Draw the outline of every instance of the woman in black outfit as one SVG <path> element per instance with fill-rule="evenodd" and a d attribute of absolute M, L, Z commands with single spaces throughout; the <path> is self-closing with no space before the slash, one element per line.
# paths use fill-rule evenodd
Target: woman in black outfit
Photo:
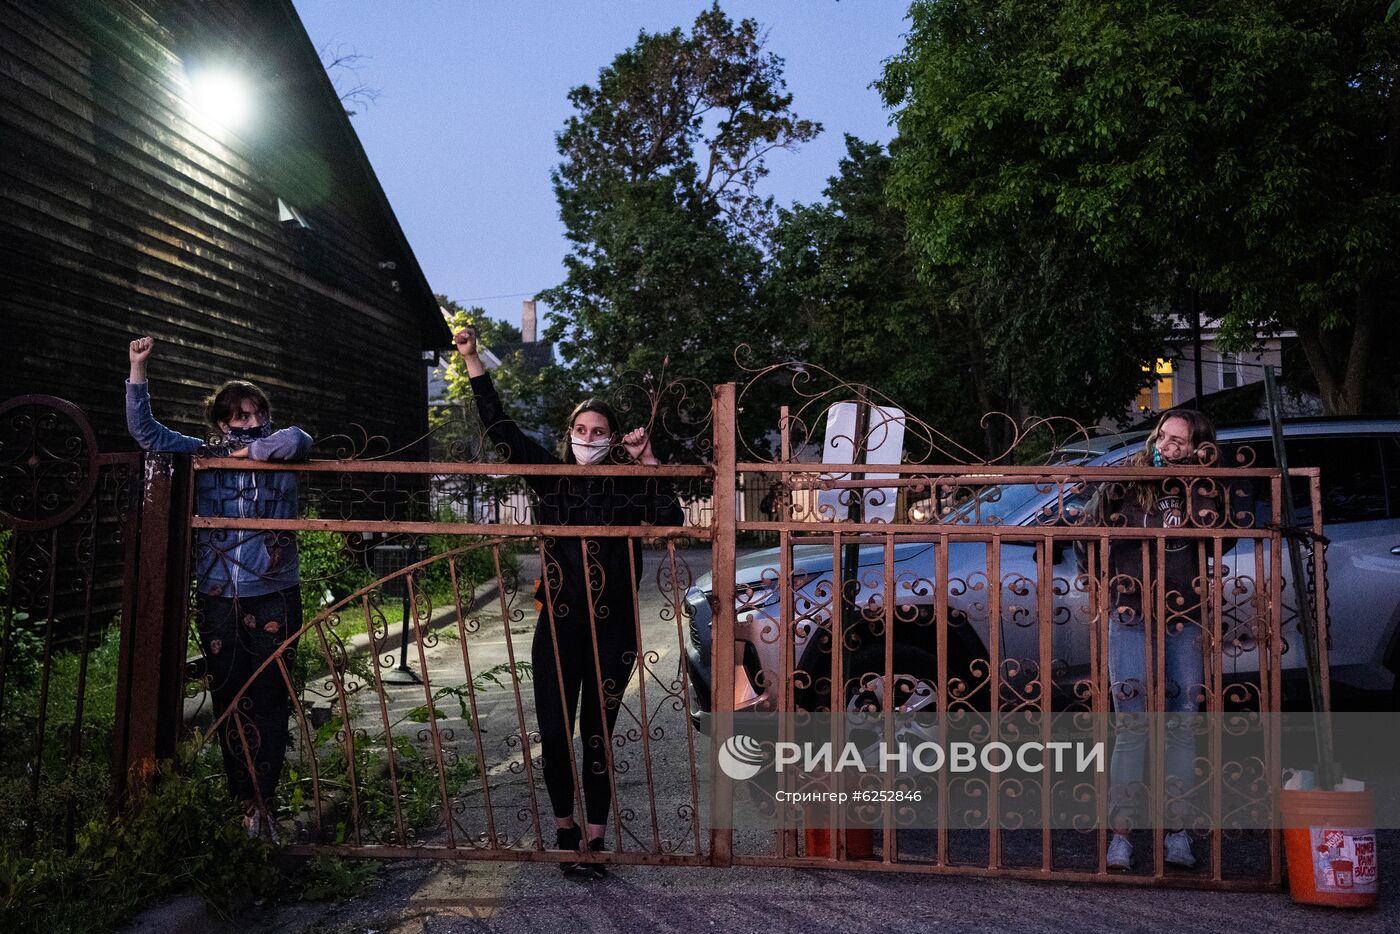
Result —
<path fill-rule="evenodd" d="M 532 646 L 533 682 L 545 781 L 556 820 L 558 848 L 577 852 L 583 839 L 574 817 L 574 781 L 571 750 L 575 718 L 581 719 L 583 754 L 580 765 L 589 850 L 601 852 L 611 800 L 607 748 L 637 656 L 636 582 L 640 582 L 642 563 L 641 543 L 638 539 L 560 537 L 545 542 L 545 563 L 535 598 L 542 606 Z M 658 464 L 644 427 L 621 436 L 616 415 L 606 403 L 589 399 L 577 406 L 568 421 L 569 443 L 561 459 L 527 436 L 506 413 L 478 354 L 476 329 L 466 327 L 453 338 L 469 374 L 476 407 L 487 433 L 508 462 L 519 464 Z M 534 476 L 525 478 L 536 497 L 536 523 L 547 525 L 681 525 L 684 516 L 669 482 L 662 478 L 635 476 Z M 600 876 L 603 867 L 567 862 L 561 865 L 566 873 Z"/>

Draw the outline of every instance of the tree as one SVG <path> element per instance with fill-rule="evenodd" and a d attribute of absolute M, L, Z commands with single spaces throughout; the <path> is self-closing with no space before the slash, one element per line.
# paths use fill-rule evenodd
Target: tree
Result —
<path fill-rule="evenodd" d="M 881 148 L 847 137 L 848 154 L 826 190 L 827 203 L 781 212 L 771 291 L 780 317 L 802 319 L 807 337 L 799 355 L 879 388 L 938 430 L 993 457 L 1009 446 L 1011 421 L 983 415 L 1000 411 L 1020 422 L 1030 415 L 1064 415 L 1088 423 L 1124 413 L 1124 402 L 1143 382 L 1142 362 L 1158 354 L 1164 333 L 1159 320 L 1140 311 L 1141 303 L 1158 285 L 1150 269 L 1136 268 L 1127 274 L 1080 262 L 1077 253 L 1049 232 L 1026 225 L 1014 250 L 986 247 L 970 262 L 920 270 L 918 250 L 911 249 L 905 212 L 885 195 L 892 168 L 904 141 L 896 138 L 888 155 Z"/>
<path fill-rule="evenodd" d="M 350 107 L 367 108 L 378 100 L 381 90 L 362 81 L 359 75 L 365 56 L 338 43 L 333 47 L 327 43 L 317 51 L 322 65 L 329 76 L 348 117 L 354 117 L 359 112 Z"/>
<path fill-rule="evenodd" d="M 1162 282 L 1179 273 L 1217 303 L 1228 343 L 1242 349 L 1262 333 L 1296 330 L 1329 412 L 1354 414 L 1366 407 L 1378 330 L 1394 317 L 1400 201 L 1397 197 L 1396 147 L 1400 145 L 1400 101 L 1394 93 L 1400 34 L 1368 0 L 1318 4 L 1281 0 L 1224 3 L 1201 1 L 1146 6 L 1117 0 L 961 0 L 957 3 L 920 1 L 912 7 L 907 48 L 887 65 L 880 87 L 897 114 L 901 143 L 889 191 L 908 215 L 911 239 L 929 270 L 988 270 L 1003 258 L 1027 255 L 1026 242 L 1057 244 L 1054 263 L 1070 260 L 1126 285 L 1138 269 Z M 1165 289 L 1143 289 L 1144 309 Z"/>
<path fill-rule="evenodd" d="M 753 19 L 733 22 L 715 5 L 698 16 L 690 32 L 640 33 L 637 42 L 600 71 L 597 85 L 574 88 L 569 95 L 576 111 L 556 138 L 562 161 L 552 176 L 561 214 L 573 250 L 566 259 L 567 280 L 540 295 L 554 311 L 546 336 L 556 341 L 582 386 L 597 387 L 628 371 L 660 375 L 664 358 L 670 357 L 668 376 L 691 376 L 712 384 L 736 377 L 733 349 L 740 342 L 768 343 L 769 323 L 756 298 L 763 262 L 763 234 L 771 223 L 772 201 L 758 194 L 757 185 L 767 172 L 765 156 L 776 148 L 793 148 L 818 133 L 820 127 L 793 114 L 782 76 L 782 60 L 765 50 L 762 34 Z"/>
<path fill-rule="evenodd" d="M 559 430 L 578 391 L 553 363 L 537 368 L 528 362 L 521 347 L 522 333 L 514 325 L 491 318 L 479 307 L 468 308 L 442 295 L 436 295 L 439 304 L 447 313 L 448 328 L 454 333 L 467 326 L 476 326 L 482 348 L 492 351 L 502 363 L 490 373 L 506 409 L 522 428 L 549 446 L 558 440 Z M 460 357 L 453 353 L 440 370 L 446 384 L 446 396 L 451 406 L 430 414 L 430 424 L 439 456 L 449 459 L 456 457 L 476 457 L 484 433 L 475 415 L 469 378 Z"/>
<path fill-rule="evenodd" d="M 821 366 L 845 379 L 873 387 L 913 415 L 963 444 L 978 442 L 980 412 L 969 389 L 973 360 L 961 342 L 951 343 L 941 327 L 949 311 L 949 296 L 919 281 L 907 244 L 904 215 L 887 201 L 884 190 L 891 161 L 880 145 L 846 136 L 847 154 L 824 191 L 825 202 L 779 210 L 773 237 L 773 256 L 763 298 L 786 324 L 782 349 L 786 355 Z"/>

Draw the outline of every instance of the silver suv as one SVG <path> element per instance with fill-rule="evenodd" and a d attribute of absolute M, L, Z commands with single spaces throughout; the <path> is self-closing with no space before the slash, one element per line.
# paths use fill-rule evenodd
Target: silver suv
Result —
<path fill-rule="evenodd" d="M 1321 467 L 1321 498 L 1327 553 L 1330 662 L 1333 686 L 1372 699 L 1379 694 L 1398 694 L 1396 673 L 1400 666 L 1400 419 L 1292 421 L 1284 427 L 1290 467 Z M 735 703 L 737 710 L 775 709 L 779 650 L 778 548 L 740 555 L 736 574 L 737 600 Z M 931 541 L 903 540 L 894 545 L 895 579 L 925 584 L 901 589 L 894 647 L 896 684 L 910 685 L 933 677 L 932 635 L 935 547 Z M 986 578 L 986 545 L 981 542 L 954 542 L 949 545 L 949 673 L 966 669 L 985 654 L 990 631 L 985 590 L 958 584 Z M 1088 666 L 1091 615 L 1073 547 L 1056 547 L 1053 557 L 1055 622 L 1051 632 L 1056 684 L 1066 686 Z M 1000 551 L 1004 607 L 997 628 L 1001 658 L 1038 658 L 1035 546 L 1004 541 Z M 832 594 L 830 545 L 795 545 L 792 557 L 795 614 L 794 645 L 797 671 L 829 672 L 827 649 L 812 639 Z M 1087 492 L 1037 489 L 1032 483 L 987 488 L 969 508 L 984 510 L 976 521 L 1008 526 L 1045 524 L 1046 518 L 1071 513 Z M 1224 675 L 1247 675 L 1258 670 L 1258 656 L 1249 639 L 1254 556 L 1249 546 L 1238 546 L 1224 556 L 1234 596 L 1225 608 L 1225 626 L 1235 629 Z M 710 633 L 713 601 L 712 578 L 705 574 L 685 598 L 690 619 L 688 654 L 693 718 L 704 727 L 710 708 Z M 1273 467 L 1274 458 L 1267 425 L 1222 428 L 1218 433 L 1223 464 L 1233 463 L 1233 453 L 1247 447 L 1254 466 Z M 1305 667 L 1301 640 L 1297 635 L 1288 562 L 1284 560 L 1285 646 L 1282 665 L 1289 681 Z M 883 590 L 884 546 L 868 544 L 860 549 L 857 607 Z M 1066 460 L 1097 466 L 1119 465 L 1142 447 L 1142 434 L 1106 451 L 1067 452 Z M 882 639 L 855 639 L 846 671 L 884 672 Z M 1305 485 L 1295 487 L 1299 526 L 1311 527 L 1311 508 Z M 1273 516 L 1268 489 L 1253 491 L 1255 512 L 1262 524 Z M 828 706 L 830 698 L 800 697 L 822 678 L 798 678 L 800 706 Z M 931 701 L 931 692 L 903 692 L 895 701 L 908 709 Z M 867 679 L 847 679 L 847 694 L 871 683 Z M 868 706 L 869 698 L 848 696 L 844 704 Z"/>

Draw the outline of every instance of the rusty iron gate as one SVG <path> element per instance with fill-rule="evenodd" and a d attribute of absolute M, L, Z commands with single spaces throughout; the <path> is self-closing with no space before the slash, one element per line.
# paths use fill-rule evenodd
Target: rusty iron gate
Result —
<path fill-rule="evenodd" d="M 585 710 L 566 750 L 575 817 L 586 809 L 585 787 L 607 798 L 605 863 L 802 866 L 1027 876 L 1218 887 L 1279 885 L 1279 832 L 1255 825 L 1274 810 L 1281 741 L 1270 734 L 1251 761 L 1221 765 L 1218 730 L 1195 737 L 1197 869 L 1174 872 L 1163 866 L 1164 738 L 1155 734 L 1144 786 L 1155 816 L 1136 872 L 1110 873 L 1105 861 L 1110 791 L 1106 775 L 1082 789 L 984 787 L 975 806 L 945 773 L 936 782 L 937 826 L 913 828 L 893 803 L 841 816 L 823 837 L 810 813 L 772 807 L 773 788 L 755 789 L 710 766 L 735 717 L 860 713 L 892 722 L 906 713 L 1109 715 L 1108 618 L 1125 590 L 1137 592 L 1146 711 L 1169 709 L 1163 632 L 1187 632 L 1201 647 L 1201 683 L 1192 686 L 1201 713 L 1279 711 L 1285 660 L 1300 649 L 1289 635 L 1278 514 L 1282 475 L 1229 449 L 1213 465 L 1170 470 L 1181 496 L 1215 503 L 1191 528 L 1131 529 L 1084 508 L 1092 489 L 1164 481 L 1161 468 L 963 463 L 934 430 L 908 419 L 905 464 L 820 468 L 811 447 L 836 399 L 870 401 L 864 389 L 810 395 L 778 414 L 774 453 L 750 450 L 739 437 L 736 387 L 723 384 L 696 410 L 669 418 L 650 400 L 651 421 L 684 443 L 696 464 L 590 466 L 500 463 L 483 439 L 463 444 L 452 462 L 397 462 L 363 444 L 305 464 L 102 455 L 89 442 L 87 463 L 120 468 L 124 581 L 121 783 L 172 750 L 177 725 L 191 718 L 179 687 L 186 670 L 204 676 L 208 660 L 185 650 L 203 621 L 188 601 L 190 569 L 214 558 L 235 563 L 249 534 L 274 551 L 299 545 L 307 616 L 218 711 L 194 718 L 204 736 L 222 732 L 251 772 L 258 728 L 250 688 L 270 681 L 290 700 L 289 749 L 274 800 L 281 840 L 292 853 L 553 861 L 577 859 L 555 848 L 536 695 L 547 672 L 566 696 L 559 631 L 532 654 L 536 615 L 552 627 L 576 612 L 595 671 L 604 668 L 611 598 L 628 593 L 626 665 L 591 692 L 601 726 L 590 744 Z M 587 475 L 600 484 L 669 483 L 685 511 L 681 524 L 536 522 L 541 499 L 522 486 Z M 214 471 L 295 475 L 293 519 L 251 509 L 231 516 L 196 515 L 197 489 Z M 591 579 L 585 607 L 550 607 L 562 549 L 576 549 L 588 576 L 610 542 L 648 544 L 621 584 Z M 6 475 L 5 521 L 19 539 L 93 517 L 61 503 L 92 500 L 91 483 L 64 478 L 32 497 L 43 518 L 24 518 Z M 61 615 L 35 596 L 44 577 L 13 558 L 5 646 L 12 644 L 17 609 L 54 627 Z M 1196 581 L 1194 603 L 1155 569 L 1184 547 L 1210 572 Z M 1051 827 L 1054 802 L 1066 793 L 1085 796 L 1092 823 Z M 738 506 L 756 483 L 776 494 L 760 516 Z M 1316 508 L 1318 472 L 1292 470 Z M 1113 564 L 1124 547 L 1139 556 L 1136 579 Z M 779 545 L 771 554 L 740 546 L 760 536 Z M 1316 581 L 1326 580 L 1321 547 L 1310 562 Z M 82 425 L 81 414 L 32 399 Z M 1325 586 L 1311 596 L 1325 620 Z M 744 823 L 754 807 L 769 823 Z M 882 430 L 866 416 L 861 434 Z"/>
<path fill-rule="evenodd" d="M 181 496 L 167 459 L 101 451 L 86 415 L 68 402 L 48 396 L 22 396 L 0 403 L 0 531 L 5 539 L 0 595 L 0 798 L 4 808 L 0 823 L 20 846 L 72 845 L 77 820 L 123 799 L 130 786 L 146 781 L 158 761 L 173 751 L 180 723 L 174 713 L 183 694 L 185 654 L 182 621 L 188 590 L 183 566 L 188 547 L 188 522 L 179 520 Z M 94 652 L 116 655 L 113 664 L 90 664 Z"/>

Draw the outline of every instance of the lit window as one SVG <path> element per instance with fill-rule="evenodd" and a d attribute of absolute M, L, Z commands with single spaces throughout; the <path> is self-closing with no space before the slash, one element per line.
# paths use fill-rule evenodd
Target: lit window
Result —
<path fill-rule="evenodd" d="M 1170 408 L 1174 403 L 1174 364 L 1172 360 L 1159 358 L 1156 363 L 1157 386 L 1158 408 L 1164 410 Z"/>
<path fill-rule="evenodd" d="M 1174 390 L 1173 382 L 1174 364 L 1170 359 L 1158 358 L 1153 366 L 1144 364 L 1142 368 L 1144 373 L 1152 373 L 1154 381 L 1140 390 L 1134 404 L 1140 412 L 1156 411 L 1168 409 L 1174 404 L 1173 394 Z"/>

